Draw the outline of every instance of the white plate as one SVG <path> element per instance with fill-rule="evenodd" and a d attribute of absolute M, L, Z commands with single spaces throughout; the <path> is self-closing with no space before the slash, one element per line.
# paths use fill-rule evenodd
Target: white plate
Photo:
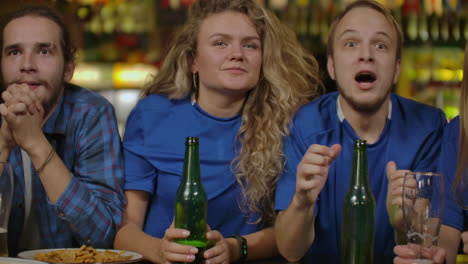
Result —
<path fill-rule="evenodd" d="M 0 264 L 37 264 L 47 264 L 44 262 L 33 260 L 17 258 L 5 257 L 0 257 Z"/>
<path fill-rule="evenodd" d="M 74 249 L 76 250 L 78 248 L 57 248 L 55 249 L 44 249 L 34 250 L 24 251 L 18 254 L 18 257 L 25 259 L 32 260 L 34 260 L 34 255 L 38 253 L 46 253 L 51 251 L 69 249 Z M 106 262 L 104 263 L 108 264 L 127 263 L 131 263 L 139 261 L 143 259 L 143 255 L 134 252 L 126 251 L 121 255 L 124 256 L 133 256 L 128 260 L 124 261 Z M 122 250 L 108 250 L 111 251 L 115 252 L 119 252 Z M 105 249 L 95 249 L 98 251 L 105 251 Z M 99 264 L 100 262 L 98 263 L 90 263 L 93 264 Z M 4 264 L 2 263 L 0 262 L 0 264 Z M 42 263 L 44 262 L 39 262 Z"/>

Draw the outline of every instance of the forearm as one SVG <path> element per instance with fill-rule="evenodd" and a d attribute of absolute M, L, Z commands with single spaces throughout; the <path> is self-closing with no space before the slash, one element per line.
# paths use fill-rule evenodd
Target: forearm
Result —
<path fill-rule="evenodd" d="M 28 154 L 36 170 L 40 169 L 39 176 L 48 198 L 51 203 L 55 203 L 63 193 L 69 184 L 72 175 L 61 159 L 56 153 L 51 153 L 51 151 L 55 151 L 43 134 L 42 134 L 33 148 L 25 150 Z M 49 155 L 52 155 L 49 160 Z"/>
<path fill-rule="evenodd" d="M 114 249 L 121 249 L 136 252 L 142 255 L 145 259 L 155 263 L 160 263 L 162 261 L 157 253 L 160 252 L 161 240 L 157 238 L 144 233 L 140 227 L 133 223 L 130 222 L 126 224 L 118 231 L 114 241 Z"/>
<path fill-rule="evenodd" d="M 314 206 L 307 207 L 301 206 L 293 199 L 293 200 L 287 209 L 279 214 L 276 220 L 275 227 L 275 232 L 278 249 L 282 256 L 286 258 L 290 262 L 298 262 L 304 255 L 313 242 L 315 237 L 314 224 Z"/>
<path fill-rule="evenodd" d="M 267 259 L 278 255 L 278 251 L 275 238 L 274 229 L 273 227 L 270 227 L 243 237 L 247 240 L 248 250 L 248 260 Z M 237 250 L 241 250 L 238 248 L 237 246 Z"/>

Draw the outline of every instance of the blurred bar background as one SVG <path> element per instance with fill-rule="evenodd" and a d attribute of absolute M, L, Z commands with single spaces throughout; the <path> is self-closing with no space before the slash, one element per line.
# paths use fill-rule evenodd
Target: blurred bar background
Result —
<path fill-rule="evenodd" d="M 31 5 L 46 5 L 54 7 L 62 12 L 71 31 L 73 41 L 78 49 L 77 67 L 72 82 L 97 91 L 112 102 L 116 110 L 120 131 L 122 135 L 127 116 L 137 101 L 141 87 L 156 74 L 169 44 L 170 39 L 186 20 L 188 7 L 194 0 L 2 0 L 1 16 L 20 7 Z M 463 71 L 463 49 L 468 36 L 468 0 L 377 0 L 390 9 L 401 24 L 405 37 L 401 74 L 399 82 L 395 89 L 396 93 L 443 109 L 449 120 L 458 114 L 458 101 Z M 336 13 L 352 0 L 258 0 L 277 15 L 280 19 L 296 32 L 304 47 L 313 52 L 320 64 L 323 78 L 329 92 L 336 89 L 326 72 L 326 45 L 329 26 Z"/>

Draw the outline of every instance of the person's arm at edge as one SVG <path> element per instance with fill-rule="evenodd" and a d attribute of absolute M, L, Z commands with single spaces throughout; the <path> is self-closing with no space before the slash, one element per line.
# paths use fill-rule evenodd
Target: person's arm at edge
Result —
<path fill-rule="evenodd" d="M 445 225 L 441 225 L 439 240 L 438 246 L 445 249 L 447 253 L 446 262 L 447 263 L 455 263 L 459 245 L 460 241 L 461 232 L 458 230 L 452 227 Z"/>

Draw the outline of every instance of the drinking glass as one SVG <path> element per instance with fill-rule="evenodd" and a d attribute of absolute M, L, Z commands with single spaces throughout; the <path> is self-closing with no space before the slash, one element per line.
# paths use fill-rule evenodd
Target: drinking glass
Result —
<path fill-rule="evenodd" d="M 409 246 L 416 252 L 416 263 L 421 264 L 431 264 L 437 245 L 445 200 L 444 191 L 445 191 L 443 173 L 425 172 L 409 172 L 405 174 L 403 189 L 403 215 L 406 231 Z"/>
<path fill-rule="evenodd" d="M 8 224 L 11 207 L 13 191 L 13 176 L 12 167 L 9 163 L 5 162 L 0 162 L 0 257 L 8 256 Z"/>

